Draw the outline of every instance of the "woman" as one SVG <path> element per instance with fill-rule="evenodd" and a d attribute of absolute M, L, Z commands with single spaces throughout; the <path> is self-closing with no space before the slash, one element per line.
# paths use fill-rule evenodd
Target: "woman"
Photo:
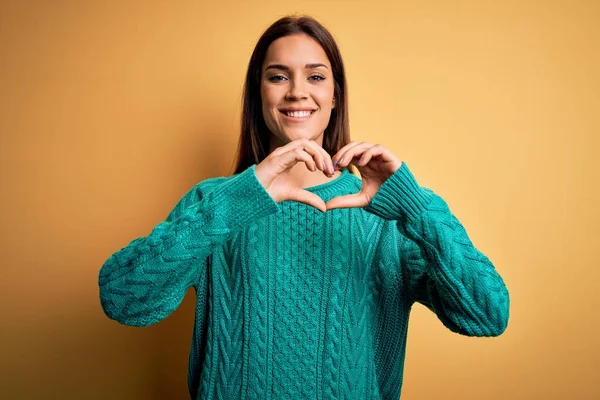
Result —
<path fill-rule="evenodd" d="M 208 178 L 187 191 L 165 220 L 146 237 L 137 238 L 107 259 L 99 274 L 101 307 L 109 317 L 129 326 L 147 326 L 163 320 L 179 306 L 188 288 L 195 287 L 197 299 L 195 321 L 189 361 L 188 387 L 192 399 L 305 399 L 309 398 L 398 399 L 401 391 L 408 319 L 415 301 L 431 309 L 448 329 L 467 336 L 498 336 L 507 328 L 510 298 L 506 286 L 488 258 L 472 245 L 463 227 L 442 198 L 429 189 L 419 185 L 406 165 L 382 145 L 349 141 L 346 80 L 341 56 L 332 35 L 312 17 L 286 17 L 275 22 L 261 37 L 251 57 L 245 83 L 240 148 L 237 169 L 232 176 Z M 350 164 L 361 172 L 361 179 L 349 171 Z"/>

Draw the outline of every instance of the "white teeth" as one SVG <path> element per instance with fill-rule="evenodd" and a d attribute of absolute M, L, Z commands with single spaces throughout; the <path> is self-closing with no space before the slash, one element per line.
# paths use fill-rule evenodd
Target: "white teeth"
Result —
<path fill-rule="evenodd" d="M 289 111 L 285 114 L 291 117 L 304 117 L 308 116 L 313 112 L 311 111 L 297 111 L 291 112 Z"/>

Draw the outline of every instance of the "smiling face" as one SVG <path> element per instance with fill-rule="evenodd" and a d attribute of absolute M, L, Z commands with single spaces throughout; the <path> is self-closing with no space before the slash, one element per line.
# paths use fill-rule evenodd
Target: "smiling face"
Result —
<path fill-rule="evenodd" d="M 295 139 L 306 138 L 322 145 L 323 133 L 329 122 L 332 108 L 334 108 L 334 80 L 330 63 L 325 52 L 318 42 L 306 34 L 296 34 L 280 38 L 271 43 L 267 51 L 262 67 L 261 82 L 260 86 L 263 118 L 271 134 L 270 143 L 270 151 Z"/>

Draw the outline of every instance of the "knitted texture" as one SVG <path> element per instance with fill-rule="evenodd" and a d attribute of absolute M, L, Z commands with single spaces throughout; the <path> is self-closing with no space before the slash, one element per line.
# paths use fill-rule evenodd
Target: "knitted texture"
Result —
<path fill-rule="evenodd" d="M 100 302 L 106 315 L 124 325 L 147 326 L 165 319 L 179 306 L 190 286 L 196 293 L 195 320 L 189 359 L 188 384 L 191 399 L 399 399 L 401 392 L 408 323 L 412 304 L 419 303 L 429 308 L 450 331 L 469 336 L 498 336 L 507 328 L 509 313 L 509 292 L 490 260 L 472 244 L 464 228 L 440 196 L 418 184 L 405 162 L 385 183 L 365 208 L 341 208 L 323 212 L 296 200 L 276 203 L 255 176 L 256 164 L 233 176 L 209 178 L 195 185 L 180 200 L 166 219 L 154 227 L 148 236 L 138 238 L 110 256 L 99 271 Z M 361 180 L 346 169 L 335 180 L 306 189 L 326 200 L 360 191 Z"/>

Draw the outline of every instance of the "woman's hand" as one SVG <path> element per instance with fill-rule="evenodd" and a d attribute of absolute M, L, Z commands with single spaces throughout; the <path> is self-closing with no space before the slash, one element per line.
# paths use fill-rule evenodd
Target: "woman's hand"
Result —
<path fill-rule="evenodd" d="M 322 170 L 325 175 L 332 176 L 335 172 L 330 155 L 313 140 L 302 138 L 290 142 L 274 150 L 261 162 L 256 166 L 255 171 L 257 178 L 276 202 L 287 200 L 293 200 L 308 204 L 324 212 L 326 211 L 325 203 L 318 195 L 293 185 L 286 176 L 288 171 L 299 162 L 304 162 L 310 171 Z"/>
<path fill-rule="evenodd" d="M 336 197 L 326 203 L 326 210 L 338 208 L 364 207 L 368 205 L 383 183 L 400 168 L 402 162 L 387 149 L 379 144 L 374 145 L 364 142 L 351 142 L 339 150 L 332 158 L 335 166 L 344 167 L 351 163 L 357 167 L 361 175 L 362 181 L 362 187 L 360 193 Z"/>

